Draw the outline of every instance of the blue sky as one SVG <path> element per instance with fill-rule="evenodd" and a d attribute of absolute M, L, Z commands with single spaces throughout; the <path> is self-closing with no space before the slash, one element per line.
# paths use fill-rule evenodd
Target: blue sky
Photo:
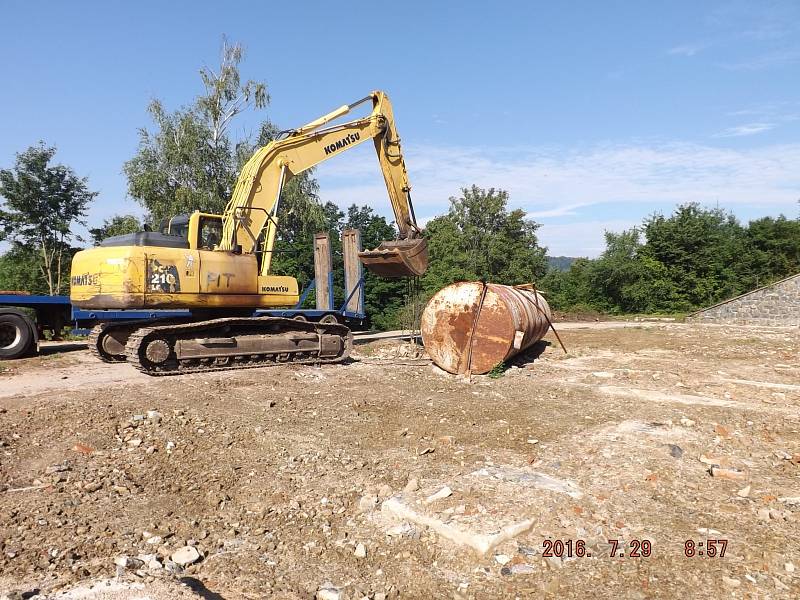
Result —
<path fill-rule="evenodd" d="M 424 220 L 446 211 L 449 197 L 472 184 L 509 190 L 512 207 L 521 207 L 542 226 L 538 233 L 552 254 L 596 256 L 603 249 L 603 231 L 632 227 L 654 211 L 670 212 L 677 202 L 696 201 L 733 210 L 742 220 L 783 213 L 796 218 L 800 191 L 800 2 L 781 2 L 405 2 L 392 4 L 369 2 L 34 2 L 7 0 L 2 4 L 3 32 L 0 42 L 4 86 L 0 92 L 0 167 L 11 167 L 15 154 L 41 139 L 59 148 L 58 159 L 71 166 L 101 193 L 88 218 L 93 225 L 116 213 L 142 212 L 128 196 L 121 165 L 137 151 L 138 128 L 150 125 L 145 106 L 157 97 L 170 109 L 188 103 L 200 90 L 199 67 L 217 64 L 222 34 L 246 47 L 243 76 L 267 81 L 272 102 L 266 111 L 241 118 L 233 133 L 250 134 L 265 115 L 284 127 L 296 126 L 374 89 L 385 89 L 392 98 L 413 188 L 417 215 Z M 317 170 L 323 199 L 341 204 L 370 204 L 387 217 L 391 213 L 370 144 L 366 144 Z"/>

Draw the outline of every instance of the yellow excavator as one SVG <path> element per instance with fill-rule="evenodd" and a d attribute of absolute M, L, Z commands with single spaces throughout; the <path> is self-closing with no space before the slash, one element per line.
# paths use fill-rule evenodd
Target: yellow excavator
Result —
<path fill-rule="evenodd" d="M 256 309 L 294 306 L 300 297 L 296 278 L 269 274 L 273 248 L 280 225 L 280 191 L 292 177 L 369 139 L 374 143 L 399 231 L 398 240 L 382 242 L 377 248 L 358 254 L 365 267 L 382 277 L 415 277 L 424 273 L 428 264 L 427 244 L 416 223 L 409 184 L 389 97 L 379 90 L 358 101 L 339 108 L 303 126 L 283 133 L 279 138 L 256 151 L 243 168 L 223 215 L 200 213 L 175 216 L 162 225 L 161 230 L 109 237 L 97 247 L 77 252 L 71 266 L 71 304 L 83 309 L 189 309 L 191 317 L 102 323 L 93 329 L 88 340 L 91 351 L 105 362 L 127 361 L 146 374 L 159 375 L 259 366 L 279 362 L 339 362 L 348 356 L 352 346 L 352 335 L 346 326 L 335 323 L 314 323 L 282 318 L 253 316 Z M 368 116 L 337 124 L 328 124 L 370 100 L 373 108 Z"/>

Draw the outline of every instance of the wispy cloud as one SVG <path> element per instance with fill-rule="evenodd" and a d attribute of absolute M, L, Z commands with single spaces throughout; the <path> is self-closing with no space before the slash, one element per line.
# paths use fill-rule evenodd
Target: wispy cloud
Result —
<path fill-rule="evenodd" d="M 800 120 L 800 101 L 773 101 L 752 105 L 746 108 L 728 111 L 725 116 L 734 117 L 746 117 L 753 123 L 763 123 L 770 124 L 774 128 Z"/>
<path fill-rule="evenodd" d="M 765 214 L 794 211 L 800 185 L 800 143 L 769 146 L 742 150 L 688 143 L 604 144 L 576 148 L 520 146 L 516 147 L 458 147 L 439 145 L 410 145 L 405 148 L 417 216 L 422 220 L 447 211 L 450 197 L 459 195 L 460 188 L 473 185 L 509 190 L 512 208 L 520 208 L 543 225 L 539 231 L 542 240 L 550 245 L 558 243 L 559 253 L 594 256 L 603 246 L 603 224 L 613 214 L 630 214 L 629 228 L 658 207 L 693 201 L 708 204 L 718 201 L 729 207 L 762 207 Z M 351 152 L 347 160 L 325 163 L 316 173 L 321 185 L 322 198 L 344 206 L 354 203 L 372 205 L 380 214 L 391 216 L 391 209 L 372 148 L 365 144 Z M 585 235 L 569 227 L 581 223 L 594 225 L 582 225 Z M 563 238 L 557 231 L 573 233 Z"/>
<path fill-rule="evenodd" d="M 750 123 L 728 128 L 715 135 L 715 137 L 738 137 L 754 135 L 768 131 L 774 128 L 776 124 L 770 123 Z"/>
<path fill-rule="evenodd" d="M 667 52 L 670 55 L 683 56 L 690 57 L 694 56 L 701 51 L 707 48 L 711 44 L 707 43 L 696 43 L 692 44 L 684 44 L 670 48 Z"/>
<path fill-rule="evenodd" d="M 800 62 L 800 49 L 782 49 L 761 54 L 745 60 L 731 63 L 726 63 L 722 65 L 725 69 L 733 71 L 750 71 L 761 70 L 789 65 Z"/>
<path fill-rule="evenodd" d="M 577 203 L 575 204 L 566 205 L 544 209 L 535 209 L 526 213 L 527 218 L 536 219 L 555 217 L 570 216 L 578 214 L 578 209 L 591 205 L 587 203 Z"/>
<path fill-rule="evenodd" d="M 793 0 L 772 0 L 768 2 L 760 2 L 738 1 L 723 3 L 712 10 L 707 17 L 708 23 L 716 29 L 743 38 L 747 38 L 759 41 L 771 41 L 788 37 L 797 31 L 798 4 Z"/>
<path fill-rule="evenodd" d="M 713 39 L 715 49 L 725 51 L 727 58 L 720 60 L 716 66 L 733 71 L 756 71 L 790 66 L 800 62 L 800 47 L 797 42 L 800 31 L 800 4 L 794 0 L 771 0 L 767 2 L 750 2 L 743 0 L 720 3 L 706 15 L 705 21 L 708 27 L 706 35 Z"/>

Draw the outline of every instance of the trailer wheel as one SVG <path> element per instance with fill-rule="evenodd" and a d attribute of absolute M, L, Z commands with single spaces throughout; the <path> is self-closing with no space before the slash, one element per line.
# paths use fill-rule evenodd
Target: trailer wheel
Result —
<path fill-rule="evenodd" d="M 34 326 L 28 319 L 20 315 L 14 314 L 0 314 L 0 359 L 13 359 L 20 358 L 29 352 L 33 340 L 32 335 L 32 330 Z"/>
<path fill-rule="evenodd" d="M 336 315 L 332 314 L 326 314 L 321 318 L 319 322 L 323 324 L 338 324 L 340 323 L 339 319 Z"/>

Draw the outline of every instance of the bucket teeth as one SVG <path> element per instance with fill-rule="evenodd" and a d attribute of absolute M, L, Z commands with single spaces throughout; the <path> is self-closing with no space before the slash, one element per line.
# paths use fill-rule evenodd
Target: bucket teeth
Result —
<path fill-rule="evenodd" d="M 380 277 L 388 278 L 411 277 L 421 276 L 427 270 L 428 260 L 427 241 L 423 239 L 415 239 L 411 240 L 383 241 L 377 248 L 359 253 L 359 259 L 366 268 Z"/>

